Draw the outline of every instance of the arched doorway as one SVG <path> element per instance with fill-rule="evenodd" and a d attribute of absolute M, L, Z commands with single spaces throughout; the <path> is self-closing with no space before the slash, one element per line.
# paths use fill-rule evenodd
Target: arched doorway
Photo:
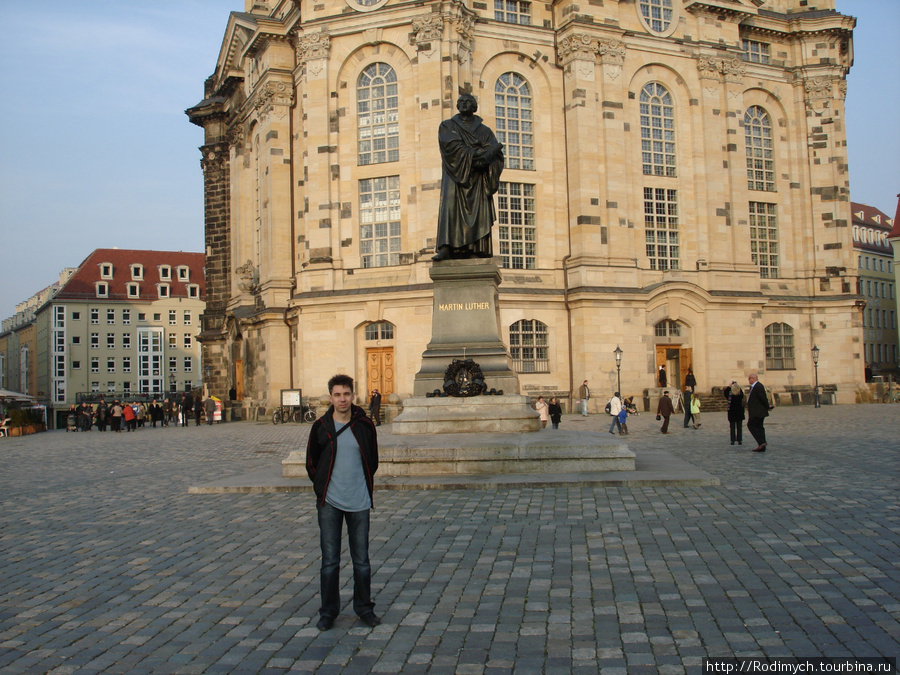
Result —
<path fill-rule="evenodd" d="M 657 386 L 659 369 L 664 365 L 667 375 L 667 386 L 671 388 L 681 390 L 689 368 L 693 367 L 692 356 L 692 348 L 688 346 L 689 342 L 688 329 L 683 323 L 666 319 L 655 324 L 655 355 Z"/>
<path fill-rule="evenodd" d="M 394 325 L 389 322 L 382 321 L 365 325 L 366 377 L 366 389 L 365 396 L 367 401 L 372 390 L 378 389 L 384 399 L 394 392 L 394 380 L 395 376 L 394 359 Z"/>

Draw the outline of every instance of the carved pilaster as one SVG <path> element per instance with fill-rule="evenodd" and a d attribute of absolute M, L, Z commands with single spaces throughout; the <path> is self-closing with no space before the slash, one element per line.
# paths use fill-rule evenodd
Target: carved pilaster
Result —
<path fill-rule="evenodd" d="M 216 143 L 202 146 L 201 149 L 202 154 L 201 161 L 201 165 L 206 182 L 216 183 L 224 180 L 228 157 L 228 143 Z"/>
<path fill-rule="evenodd" d="M 304 68 L 312 75 L 318 75 L 324 67 L 325 60 L 329 57 L 331 46 L 331 38 L 329 34 L 321 30 L 317 32 L 307 34 L 295 33 L 296 38 L 295 45 L 295 57 L 298 65 Z"/>
<path fill-rule="evenodd" d="M 280 119 L 284 117 L 293 103 L 294 91 L 291 83 L 279 81 L 268 81 L 255 94 L 254 108 L 257 110 L 258 116 L 261 120 L 272 114 Z"/>
<path fill-rule="evenodd" d="M 615 39 L 610 39 L 602 38 L 597 41 L 597 53 L 599 54 L 604 73 L 608 77 L 614 80 L 618 78 L 621 74 L 624 63 L 626 51 L 626 46 L 622 41 Z"/>
<path fill-rule="evenodd" d="M 843 100 L 846 95 L 846 80 L 838 76 L 830 75 L 825 75 L 810 77 L 803 77 L 799 73 L 797 79 L 802 82 L 804 88 L 806 107 L 817 114 L 822 114 L 831 106 L 831 101 L 839 98 Z"/>
<path fill-rule="evenodd" d="M 560 38 L 558 42 L 558 56 L 559 64 L 564 67 L 572 63 L 572 61 L 587 61 L 594 63 L 599 50 L 598 40 L 590 35 L 585 33 L 577 33 Z"/>
<path fill-rule="evenodd" d="M 722 81 L 732 84 L 741 85 L 746 71 L 746 63 L 739 56 L 733 56 L 722 58 L 700 54 L 697 57 L 697 64 L 700 80 L 705 89 L 712 94 L 718 90 Z M 732 87 L 729 91 L 730 96 L 734 97 L 740 94 Z"/>

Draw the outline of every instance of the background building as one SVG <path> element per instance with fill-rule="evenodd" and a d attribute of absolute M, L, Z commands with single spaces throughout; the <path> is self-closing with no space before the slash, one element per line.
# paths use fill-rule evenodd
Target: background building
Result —
<path fill-rule="evenodd" d="M 863 343 L 852 236 L 843 112 L 855 19 L 836 13 L 833 0 L 780 0 L 576 2 L 342 0 L 302 3 L 285 0 L 246 0 L 244 12 L 231 13 L 215 71 L 205 84 L 205 98 L 186 114 L 206 131 L 201 160 L 205 177 L 208 298 L 201 338 L 215 393 L 223 395 L 232 383 L 256 410 L 277 404 L 279 388 L 297 388 L 318 396 L 334 372 L 349 372 L 364 389 L 408 395 L 431 331 L 431 265 L 441 173 L 436 134 L 439 123 L 453 114 L 458 93 L 471 90 L 479 100 L 479 113 L 507 147 L 493 246 L 502 264 L 501 323 L 525 393 L 568 396 L 583 379 L 591 380 L 600 406 L 616 382 L 615 348 L 622 347 L 622 393 L 639 395 L 655 384 L 658 366 L 664 363 L 676 388 L 692 366 L 702 392 L 755 372 L 777 391 L 810 390 L 815 375 L 810 348 L 820 347 L 819 380 L 843 402 L 855 402 L 863 381 Z"/>
<path fill-rule="evenodd" d="M 16 314 L 3 320 L 0 332 L 0 388 L 21 392 L 37 397 L 46 403 L 47 393 L 37 386 L 38 373 L 45 359 L 37 351 L 35 326 L 35 312 L 43 305 L 51 299 L 75 272 L 77 268 L 66 268 L 60 274 L 58 281 L 43 289 L 26 300 L 16 305 Z"/>
<path fill-rule="evenodd" d="M 202 385 L 203 370 L 197 337 L 205 298 L 204 253 L 97 249 L 35 310 L 31 319 L 0 335 L 0 354 L 8 355 L 0 363 L 3 381 L 13 384 L 23 381 L 21 373 L 27 373 L 29 393 L 61 414 L 81 399 L 97 399 L 101 393 L 109 400 L 136 397 L 158 398 Z M 5 339 L 7 345 L 15 344 L 20 355 L 17 363 L 10 358 L 11 346 L 3 348 Z"/>
<path fill-rule="evenodd" d="M 859 278 L 859 294 L 863 297 L 862 312 L 864 359 L 871 375 L 898 374 L 898 341 L 896 285 L 892 247 L 888 239 L 894 223 L 893 219 L 874 207 L 852 202 L 853 232 L 854 249 L 857 253 L 857 262 Z"/>

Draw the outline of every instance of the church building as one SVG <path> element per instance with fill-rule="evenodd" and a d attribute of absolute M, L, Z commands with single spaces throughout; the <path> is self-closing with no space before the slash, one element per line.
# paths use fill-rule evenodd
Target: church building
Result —
<path fill-rule="evenodd" d="M 505 165 L 496 199 L 493 251 L 503 277 L 499 290 L 500 329 L 523 394 L 559 396 L 568 408 L 582 381 L 589 380 L 598 411 L 620 381 L 623 394 L 641 400 L 665 364 L 670 388 L 678 389 L 692 367 L 702 394 L 756 372 L 767 387 L 781 393 L 809 392 L 816 380 L 811 348 L 819 347 L 818 378 L 843 403 L 855 403 L 864 381 L 863 333 L 852 235 L 844 106 L 855 19 L 836 12 L 834 0 L 471 0 L 250 0 L 230 15 L 215 70 L 205 83 L 204 99 L 185 112 L 205 133 L 201 164 L 205 179 L 206 303 L 200 339 L 212 393 L 224 397 L 232 386 L 251 415 L 277 406 L 281 389 L 302 389 L 304 397 L 325 395 L 327 379 L 339 371 L 355 377 L 361 401 L 372 388 L 406 399 L 431 336 L 433 292 L 431 279 L 442 170 L 436 134 L 441 122 L 455 114 L 460 92 L 476 96 L 479 115 L 504 145 Z"/>

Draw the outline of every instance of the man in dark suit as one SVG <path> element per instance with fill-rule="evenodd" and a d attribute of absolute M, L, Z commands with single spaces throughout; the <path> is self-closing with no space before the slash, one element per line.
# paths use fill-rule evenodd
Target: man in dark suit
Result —
<path fill-rule="evenodd" d="M 767 445 L 764 424 L 765 419 L 769 413 L 770 407 L 765 388 L 758 380 L 758 376 L 755 372 L 749 374 L 750 391 L 747 400 L 747 408 L 748 416 L 747 427 L 759 446 L 753 449 L 753 452 L 765 452 Z"/>

